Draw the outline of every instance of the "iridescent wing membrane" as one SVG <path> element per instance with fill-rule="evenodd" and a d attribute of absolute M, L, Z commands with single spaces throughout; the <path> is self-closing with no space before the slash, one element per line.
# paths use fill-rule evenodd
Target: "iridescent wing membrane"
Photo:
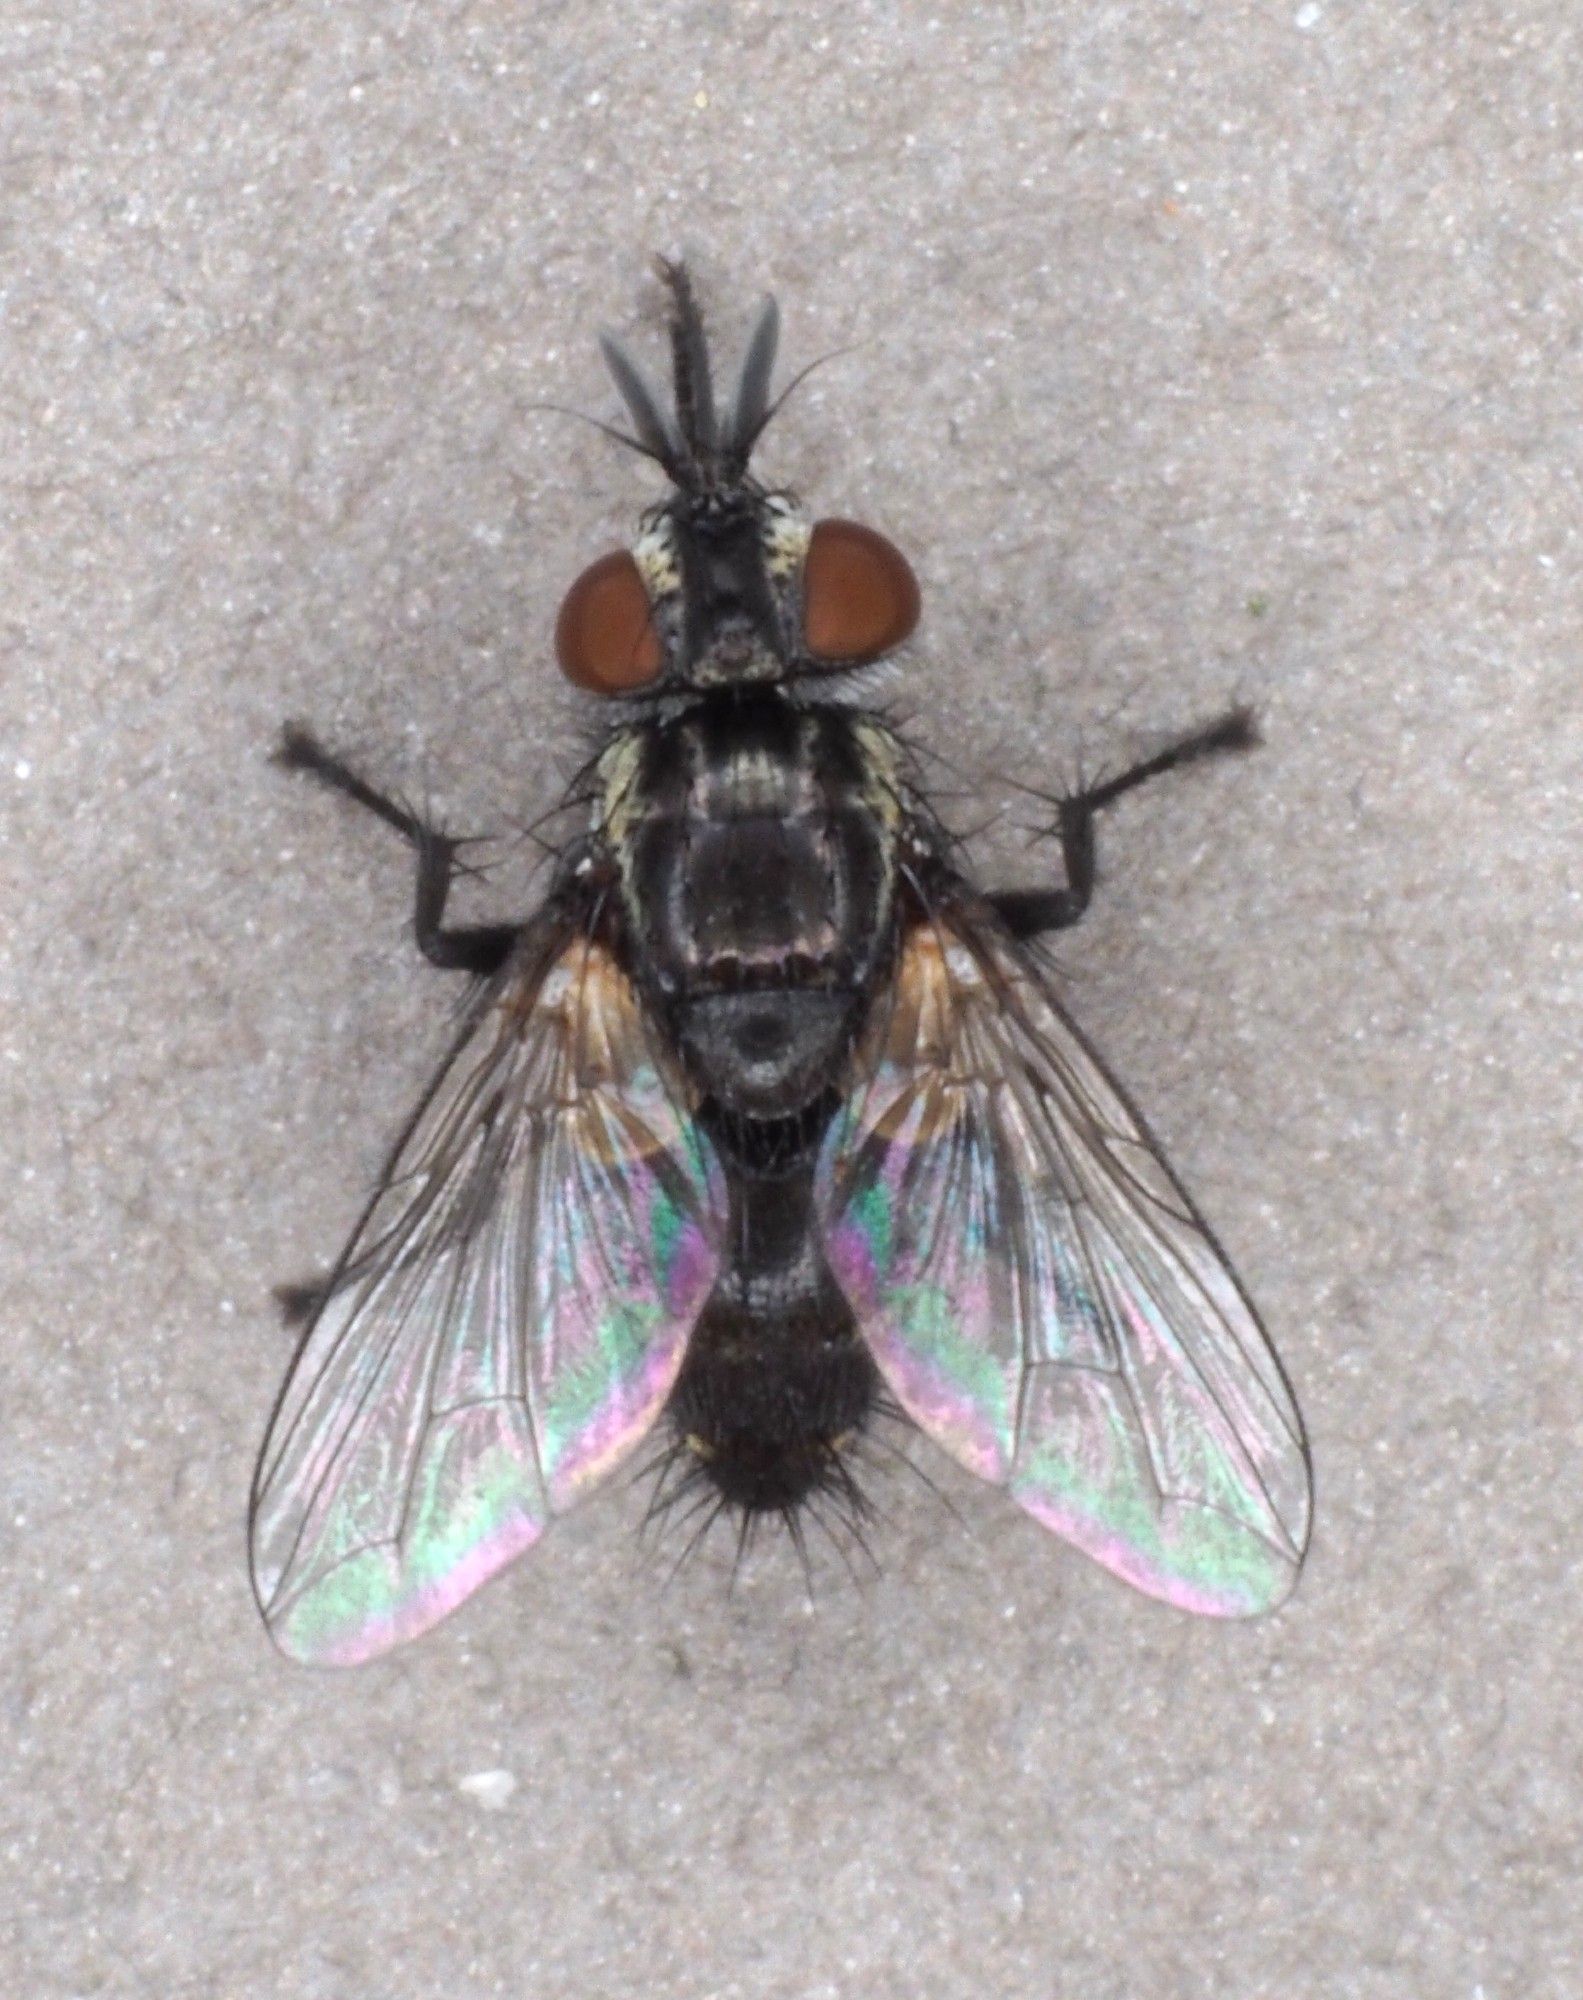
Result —
<path fill-rule="evenodd" d="M 273 1638 L 288 1655 L 316 1663 L 353 1664 L 423 1632 L 514 1557 L 640 1439 L 666 1401 L 688 1334 L 718 1271 L 723 1187 L 626 978 L 602 945 L 544 918 L 480 1002 L 398 1150 L 298 1356 L 266 1440 L 252 1499 L 254 1585 Z"/>
<path fill-rule="evenodd" d="M 1273 1354 L 1233 1275 L 1132 1111 L 993 914 L 964 891 L 958 903 L 917 924 L 904 940 L 890 995 L 877 1002 L 858 1067 L 863 1079 L 827 1140 L 819 1181 L 827 1254 L 894 1394 L 916 1422 L 969 1470 L 1006 1488 L 1039 1521 L 1142 1590 L 1195 1613 L 1238 1617 L 1266 1610 L 1287 1596 L 1303 1557 L 1310 1516 L 1310 1474 L 1300 1418 Z"/>

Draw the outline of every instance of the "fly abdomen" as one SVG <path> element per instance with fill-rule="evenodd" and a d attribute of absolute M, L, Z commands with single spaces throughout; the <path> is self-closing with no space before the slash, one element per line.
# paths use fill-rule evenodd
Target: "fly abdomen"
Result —
<path fill-rule="evenodd" d="M 790 1517 L 803 1502 L 822 1491 L 848 1498 L 854 1490 L 842 1454 L 862 1430 L 874 1404 L 879 1380 L 850 1308 L 821 1255 L 811 1221 L 812 1159 L 806 1150 L 786 1171 L 733 1173 L 730 1237 L 735 1252 L 695 1325 L 684 1364 L 670 1398 L 669 1413 L 687 1459 L 686 1482 L 706 1481 L 727 1505 L 746 1514 L 776 1513 Z"/>

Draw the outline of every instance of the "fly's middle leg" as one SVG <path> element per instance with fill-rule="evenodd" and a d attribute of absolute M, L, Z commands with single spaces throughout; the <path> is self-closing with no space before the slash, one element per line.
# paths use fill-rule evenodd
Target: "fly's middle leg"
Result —
<path fill-rule="evenodd" d="M 1071 926 L 1081 919 L 1091 900 L 1096 880 L 1096 822 L 1098 814 L 1116 799 L 1155 777 L 1209 755 L 1245 751 L 1257 746 L 1259 737 L 1251 709 L 1239 706 L 1120 773 L 1059 800 L 1054 830 L 1060 837 L 1066 882 L 1061 888 L 1003 891 L 988 899 L 1014 936 L 1024 940 Z"/>
<path fill-rule="evenodd" d="M 272 759 L 283 768 L 306 773 L 321 784 L 352 799 L 402 835 L 417 852 L 417 878 L 413 925 L 418 948 L 429 962 L 444 969 L 461 970 L 482 977 L 492 976 L 505 962 L 517 938 L 519 928 L 510 925 L 444 926 L 444 911 L 455 874 L 459 849 L 466 844 L 413 814 L 395 800 L 374 788 L 300 726 L 287 724 Z"/>

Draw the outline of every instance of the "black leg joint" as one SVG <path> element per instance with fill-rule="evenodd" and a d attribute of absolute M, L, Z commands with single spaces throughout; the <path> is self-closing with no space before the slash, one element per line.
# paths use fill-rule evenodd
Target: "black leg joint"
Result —
<path fill-rule="evenodd" d="M 1058 800 L 1055 828 L 1061 844 L 1066 887 L 1052 890 L 1010 890 L 989 899 L 1014 936 L 1024 941 L 1076 924 L 1092 900 L 1097 875 L 1096 822 L 1099 812 L 1127 792 L 1168 771 L 1212 754 L 1245 751 L 1257 746 L 1259 737 L 1251 709 L 1237 706 L 1212 722 L 1107 780 Z"/>
<path fill-rule="evenodd" d="M 462 843 L 425 821 L 371 785 L 298 725 L 286 724 L 273 760 L 285 769 L 304 772 L 329 789 L 344 794 L 404 837 L 417 853 L 417 875 L 413 927 L 419 951 L 433 965 L 482 977 L 494 976 L 506 962 L 520 932 L 514 925 L 445 926 L 443 919 Z"/>

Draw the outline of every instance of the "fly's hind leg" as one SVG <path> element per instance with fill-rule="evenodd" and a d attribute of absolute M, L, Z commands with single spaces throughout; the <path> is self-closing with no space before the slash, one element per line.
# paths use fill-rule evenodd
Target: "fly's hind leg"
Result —
<path fill-rule="evenodd" d="M 287 724 L 272 760 L 283 768 L 306 773 L 321 784 L 352 799 L 402 835 L 414 847 L 418 860 L 413 932 L 419 949 L 429 962 L 441 968 L 464 971 L 484 978 L 502 968 L 517 938 L 518 928 L 510 925 L 444 926 L 443 919 L 449 892 L 458 867 L 457 856 L 465 842 L 418 818 L 396 801 L 375 789 L 298 725 Z"/>
<path fill-rule="evenodd" d="M 1205 726 L 1103 782 L 1058 800 L 1055 830 L 1060 838 L 1066 881 L 1062 888 L 1001 891 L 988 899 L 1014 936 L 1024 940 L 1071 926 L 1082 917 L 1092 897 L 1096 874 L 1095 822 L 1099 813 L 1121 795 L 1168 771 L 1210 755 L 1255 748 L 1260 740 L 1251 709 L 1237 707 Z"/>

